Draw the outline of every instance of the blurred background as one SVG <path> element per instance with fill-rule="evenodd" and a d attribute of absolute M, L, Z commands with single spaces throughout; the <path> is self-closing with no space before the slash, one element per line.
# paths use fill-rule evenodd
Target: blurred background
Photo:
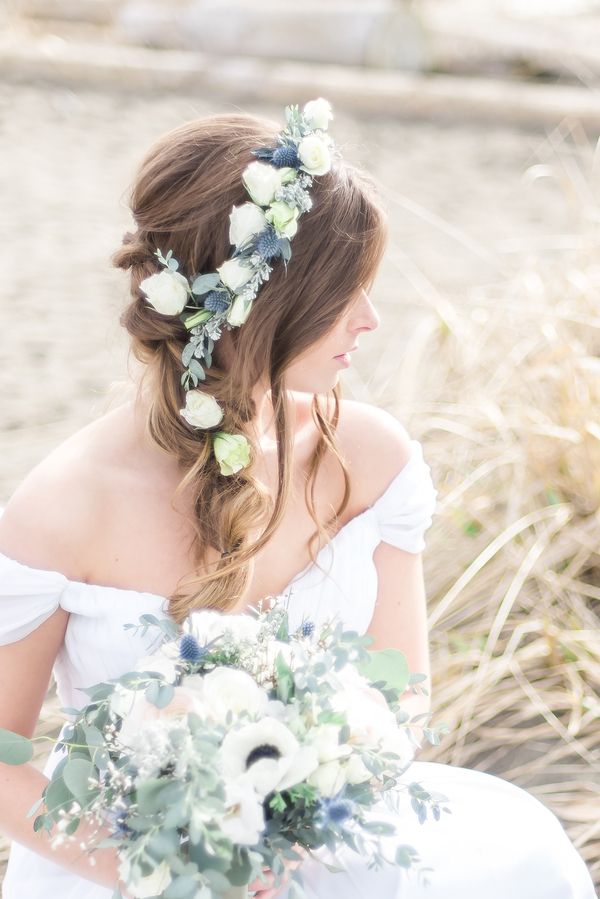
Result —
<path fill-rule="evenodd" d="M 215 112 L 242 111 L 281 119 L 284 105 L 325 96 L 335 109 L 332 132 L 344 155 L 376 176 L 392 223 L 389 248 L 372 295 L 383 321 L 342 376 L 345 395 L 389 408 L 422 443 L 440 495 L 424 556 L 432 647 L 434 721 L 450 726 L 439 747 L 426 746 L 419 757 L 492 772 L 527 788 L 558 815 L 600 885 L 600 582 L 599 529 L 600 479 L 600 229 L 598 137 L 600 133 L 600 2 L 596 0 L 434 0 L 218 2 L 195 0 L 6 0 L 0 7 L 1 364 L 0 369 L 0 506 L 32 467 L 63 439 L 109 408 L 127 375 L 127 345 L 117 320 L 126 295 L 125 276 L 111 269 L 109 258 L 130 223 L 125 201 L 136 163 L 155 137 L 186 120 Z M 60 715 L 51 689 L 38 732 L 55 732 Z"/>

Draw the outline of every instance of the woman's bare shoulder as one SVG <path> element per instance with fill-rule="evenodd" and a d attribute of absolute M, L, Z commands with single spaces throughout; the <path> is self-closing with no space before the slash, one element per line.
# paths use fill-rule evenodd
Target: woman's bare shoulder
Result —
<path fill-rule="evenodd" d="M 89 551 L 101 522 L 110 480 L 110 424 L 102 417 L 81 428 L 57 446 L 25 476 L 6 503 L 0 519 L 0 552 L 32 567 L 63 572 L 70 580 L 85 580 Z"/>
<path fill-rule="evenodd" d="M 405 428 L 398 419 L 386 410 L 369 403 L 344 398 L 340 405 L 340 419 L 338 427 L 338 437 L 347 462 L 355 494 L 367 506 L 383 493 L 392 480 L 407 463 L 411 453 L 410 436 Z"/>
<path fill-rule="evenodd" d="M 337 431 L 338 443 L 349 471 L 354 499 L 353 505 L 362 508 L 371 505 L 374 500 L 382 494 L 392 480 L 406 464 L 411 454 L 410 436 L 406 429 L 396 417 L 386 410 L 366 402 L 343 398 L 340 402 L 340 414 Z M 296 399 L 304 417 L 309 419 L 312 394 L 296 394 Z"/>

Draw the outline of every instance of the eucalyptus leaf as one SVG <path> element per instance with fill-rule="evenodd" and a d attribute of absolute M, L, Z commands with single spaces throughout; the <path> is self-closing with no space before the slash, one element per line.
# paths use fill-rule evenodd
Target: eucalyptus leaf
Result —
<path fill-rule="evenodd" d="M 285 262 L 288 262 L 291 258 L 291 245 L 289 239 L 285 238 L 279 239 L 279 244 L 281 252 L 281 255 Z"/>
<path fill-rule="evenodd" d="M 82 726 L 85 734 L 86 741 L 89 747 L 104 748 L 104 739 L 100 730 L 95 726 L 83 724 Z"/>
<path fill-rule="evenodd" d="M 18 765 L 23 764 L 31 760 L 33 756 L 33 745 L 32 741 L 20 734 L 1 728 L 0 729 L 0 762 L 11 765 Z"/>
<path fill-rule="evenodd" d="M 176 830 L 162 829 L 151 838 L 146 845 L 145 851 L 153 858 L 159 861 L 166 859 L 171 855 L 178 852 L 180 844 L 180 837 Z"/>
<path fill-rule="evenodd" d="M 197 277 L 193 282 L 191 288 L 192 292 L 196 295 L 203 295 L 216 287 L 220 282 L 220 277 L 218 273 L 212 273 L 208 274 L 204 274 Z"/>
<path fill-rule="evenodd" d="M 30 817 L 40 808 L 43 803 L 43 798 L 39 797 L 41 798 L 37 799 L 27 813 L 25 817 Z"/>
<path fill-rule="evenodd" d="M 199 885 L 198 880 L 190 876 L 183 875 L 173 879 L 167 888 L 161 895 L 166 899 L 195 899 Z"/>
<path fill-rule="evenodd" d="M 401 651 L 393 649 L 368 651 L 368 658 L 361 662 L 357 666 L 360 673 L 373 683 L 382 681 L 402 694 L 408 685 L 410 675 L 405 655 Z"/>
<path fill-rule="evenodd" d="M 191 342 L 184 347 L 181 358 L 182 362 L 184 366 L 188 366 L 194 354 L 195 348 L 195 344 Z"/>
<path fill-rule="evenodd" d="M 213 890 L 219 892 L 223 893 L 230 889 L 231 885 L 230 881 L 225 875 L 218 871 L 207 867 L 202 873 L 205 878 Z"/>
<path fill-rule="evenodd" d="M 44 797 L 48 815 L 54 820 L 58 820 L 58 811 L 62 808 L 68 809 L 75 798 L 63 780 L 62 776 L 52 779 L 46 787 Z"/>
<path fill-rule="evenodd" d="M 82 804 L 87 801 L 89 794 L 95 788 L 88 783 L 89 779 L 97 780 L 97 774 L 95 766 L 90 762 L 79 758 L 68 760 L 63 772 L 63 777 L 65 784 L 78 801 Z"/>
<path fill-rule="evenodd" d="M 200 364 L 196 358 L 191 358 L 189 362 L 189 369 L 192 374 L 197 376 L 200 380 L 205 380 L 205 373 L 203 368 Z"/>

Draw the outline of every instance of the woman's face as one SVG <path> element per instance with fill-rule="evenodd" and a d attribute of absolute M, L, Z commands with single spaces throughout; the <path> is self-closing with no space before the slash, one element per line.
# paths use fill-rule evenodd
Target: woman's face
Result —
<path fill-rule="evenodd" d="M 366 291 L 362 288 L 356 301 L 350 304 L 342 316 L 331 330 L 292 362 L 286 369 L 286 386 L 288 390 L 310 393 L 327 393 L 338 383 L 340 372 L 351 364 L 351 353 L 358 348 L 360 334 L 365 331 L 373 331 L 379 324 L 380 318 Z"/>

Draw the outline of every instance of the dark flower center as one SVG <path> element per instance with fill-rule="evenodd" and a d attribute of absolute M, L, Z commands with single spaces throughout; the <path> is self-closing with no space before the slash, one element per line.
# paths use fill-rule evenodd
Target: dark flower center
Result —
<path fill-rule="evenodd" d="M 281 753 L 276 747 L 271 744 L 261 744 L 263 745 L 256 746 L 247 757 L 246 762 L 246 770 L 259 760 L 265 758 L 277 759 L 281 757 Z"/>

